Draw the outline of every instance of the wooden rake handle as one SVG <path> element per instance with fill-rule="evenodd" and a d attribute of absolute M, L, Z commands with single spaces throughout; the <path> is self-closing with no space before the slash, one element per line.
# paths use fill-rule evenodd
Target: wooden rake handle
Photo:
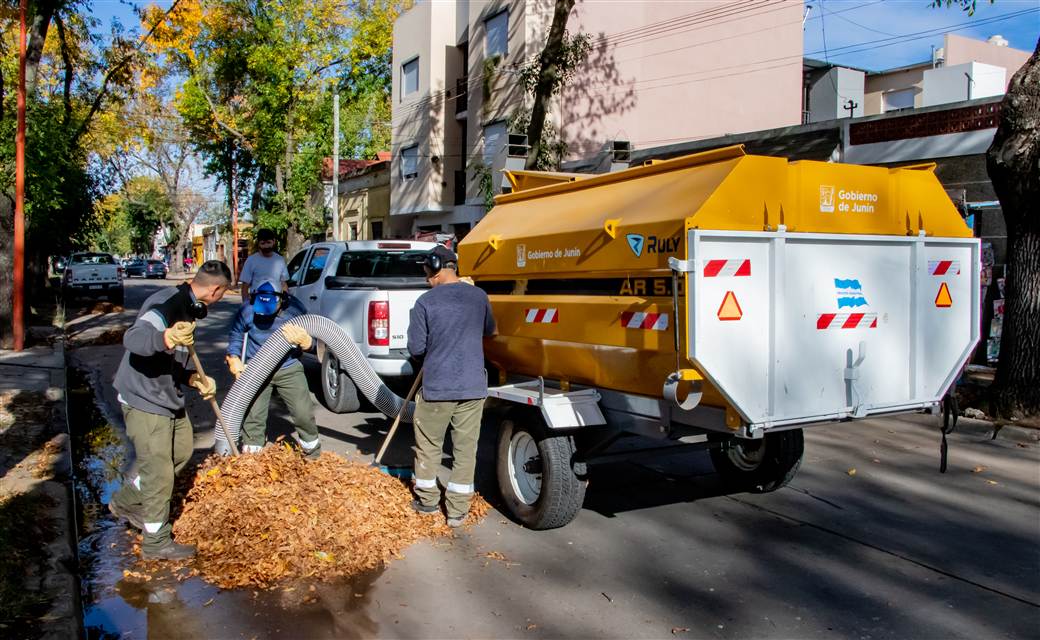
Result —
<path fill-rule="evenodd" d="M 412 385 L 404 402 L 384 440 L 379 451 L 376 456 L 374 462 L 375 466 L 379 464 L 389 445 L 399 425 L 404 412 L 408 404 L 415 395 L 423 377 L 423 370 L 421 369 Z"/>
<path fill-rule="evenodd" d="M 209 402 L 215 414 L 217 420 L 224 434 L 233 455 L 237 456 L 239 453 L 237 446 L 231 436 L 223 418 L 219 405 L 214 397 L 210 397 Z M 206 376 L 200 360 L 195 350 L 194 345 L 189 345 L 188 348 L 191 359 L 195 367 L 197 373 L 201 376 Z"/>

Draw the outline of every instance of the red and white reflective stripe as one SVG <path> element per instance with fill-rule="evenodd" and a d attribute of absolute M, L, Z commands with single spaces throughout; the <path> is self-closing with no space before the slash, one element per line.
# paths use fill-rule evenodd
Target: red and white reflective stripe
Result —
<path fill-rule="evenodd" d="M 929 261 L 928 264 L 929 273 L 934 276 L 955 275 L 960 275 L 960 262 L 955 260 L 941 260 L 939 261 Z"/>
<path fill-rule="evenodd" d="M 558 323 L 559 315 L 557 309 L 553 308 L 531 308 L 525 310 L 525 323 Z"/>
<path fill-rule="evenodd" d="M 749 259 L 721 259 L 719 260 L 709 260 L 705 265 L 703 272 L 704 277 L 747 277 L 751 276 L 751 264 Z"/>
<path fill-rule="evenodd" d="M 877 328 L 877 313 L 829 313 L 827 314 L 819 314 L 817 322 L 817 330 L 840 329 Z"/>
<path fill-rule="evenodd" d="M 662 331 L 668 329 L 668 314 L 649 313 L 641 312 L 622 312 L 620 321 L 623 326 L 630 329 L 640 329 Z"/>

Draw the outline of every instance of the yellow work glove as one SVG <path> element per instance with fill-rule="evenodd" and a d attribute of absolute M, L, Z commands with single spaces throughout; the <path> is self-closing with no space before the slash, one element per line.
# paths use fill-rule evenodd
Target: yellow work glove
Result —
<path fill-rule="evenodd" d="M 194 331 L 196 327 L 195 322 L 180 321 L 164 331 L 163 338 L 167 349 L 173 349 L 177 346 L 182 346 L 187 347 L 193 345 L 194 341 Z"/>
<path fill-rule="evenodd" d="M 245 369 L 245 365 L 241 359 L 236 356 L 230 355 L 226 357 L 227 365 L 232 375 L 237 379 Z"/>
<path fill-rule="evenodd" d="M 191 374 L 189 381 L 189 385 L 195 388 L 200 394 L 204 400 L 209 400 L 215 397 L 217 388 L 214 379 L 208 376 L 203 376 L 196 372 Z"/>
<path fill-rule="evenodd" d="M 286 324 L 282 326 L 282 333 L 284 338 L 291 344 L 298 345 L 305 351 L 310 349 L 313 341 L 311 336 L 307 333 L 305 329 L 297 325 Z"/>

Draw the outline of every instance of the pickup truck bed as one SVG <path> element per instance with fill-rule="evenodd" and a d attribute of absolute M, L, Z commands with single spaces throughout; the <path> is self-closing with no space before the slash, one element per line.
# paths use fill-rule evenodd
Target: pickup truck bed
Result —
<path fill-rule="evenodd" d="M 434 248 L 435 242 L 396 241 L 319 242 L 299 252 L 289 263 L 289 290 L 312 312 L 332 319 L 352 337 L 376 372 L 384 378 L 415 375 L 407 350 L 407 334 L 410 312 L 418 297 L 429 288 L 421 264 L 422 256 Z M 322 386 L 325 404 L 331 410 L 339 413 L 355 411 L 361 406 L 356 388 L 334 358 L 319 341 L 317 355 L 322 364 Z"/>

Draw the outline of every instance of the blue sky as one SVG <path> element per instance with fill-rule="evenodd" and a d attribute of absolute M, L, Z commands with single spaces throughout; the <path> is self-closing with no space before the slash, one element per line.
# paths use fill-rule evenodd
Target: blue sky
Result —
<path fill-rule="evenodd" d="M 985 0 L 978 0 L 975 16 L 969 16 L 957 7 L 933 9 L 928 0 L 809 0 L 805 3 L 812 6 L 805 25 L 804 50 L 807 56 L 871 70 L 881 70 L 929 60 L 932 46 L 942 47 L 943 33 L 949 31 L 983 40 L 994 34 L 1001 34 L 1013 48 L 1032 51 L 1040 34 L 1040 0 L 997 0 L 992 4 Z M 125 27 L 136 27 L 137 22 L 128 0 L 93 0 L 93 13 L 106 27 L 114 17 L 119 19 Z M 158 4 L 168 6 L 171 0 L 161 0 Z M 689 4 L 696 5 L 696 0 L 689 0 Z"/>
<path fill-rule="evenodd" d="M 931 46 L 942 47 L 943 33 L 950 31 L 965 36 L 984 40 L 998 33 L 1009 41 L 1009 46 L 1031 52 L 1035 49 L 1040 29 L 1040 0 L 997 0 L 992 5 L 986 0 L 978 0 L 975 14 L 971 17 L 957 7 L 933 9 L 928 0 L 811 0 L 806 3 L 813 6 L 805 25 L 804 48 L 806 56 L 870 70 L 881 70 L 931 60 Z"/>

